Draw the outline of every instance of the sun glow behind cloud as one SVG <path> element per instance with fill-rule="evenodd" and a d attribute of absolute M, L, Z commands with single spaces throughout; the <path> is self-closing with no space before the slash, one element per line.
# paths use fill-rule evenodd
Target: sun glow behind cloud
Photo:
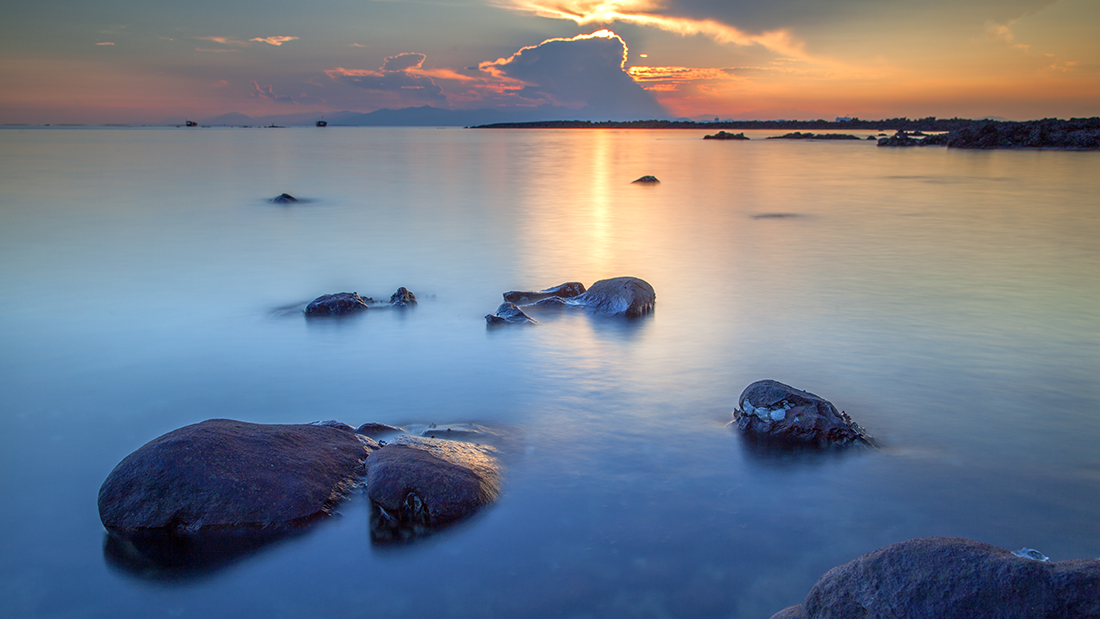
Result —
<path fill-rule="evenodd" d="M 746 46 L 758 45 L 780 55 L 794 59 L 808 61 L 814 60 L 805 51 L 804 43 L 795 39 L 787 29 L 778 29 L 756 34 L 746 32 L 734 26 L 712 19 L 695 19 L 662 13 L 663 5 L 649 0 L 506 0 L 504 5 L 512 9 L 537 15 L 542 17 L 571 20 L 579 25 L 604 24 L 619 22 L 655 28 L 684 36 L 703 35 L 719 43 Z"/>

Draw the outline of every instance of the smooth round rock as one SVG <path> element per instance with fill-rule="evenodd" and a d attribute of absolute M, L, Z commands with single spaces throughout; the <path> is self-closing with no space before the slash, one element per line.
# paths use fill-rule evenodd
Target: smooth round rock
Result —
<path fill-rule="evenodd" d="M 597 281 L 582 294 L 572 301 L 600 314 L 633 317 L 643 316 L 653 311 L 655 304 L 655 291 L 649 283 L 636 277 L 619 277 Z"/>
<path fill-rule="evenodd" d="M 266 425 L 223 419 L 214 419 L 177 429 L 147 443 L 121 461 L 102 484 L 97 502 L 104 527 L 115 533 L 194 533 L 203 531 L 247 528 L 274 529 L 296 526 L 327 515 L 363 475 L 363 462 L 377 444 L 355 433 L 350 426 L 313 425 Z"/>
<path fill-rule="evenodd" d="M 832 403 L 816 395 L 773 380 L 762 380 L 750 384 L 742 393 L 738 402 L 739 408 L 734 411 L 734 418 L 741 433 L 749 439 L 779 444 L 800 445 L 819 448 L 836 447 L 858 444 L 874 446 L 874 439 L 846 413 L 838 410 Z"/>

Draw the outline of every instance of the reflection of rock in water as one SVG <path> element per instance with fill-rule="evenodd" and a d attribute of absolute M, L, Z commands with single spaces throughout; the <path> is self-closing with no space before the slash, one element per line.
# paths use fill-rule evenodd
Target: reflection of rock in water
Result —
<path fill-rule="evenodd" d="M 105 535 L 103 554 L 108 565 L 129 576 L 154 581 L 188 581 L 204 577 L 257 553 L 263 548 L 294 536 L 307 529 L 275 531 L 262 531 L 212 532 L 192 534 L 172 534 L 161 532 L 123 536 L 111 533 Z"/>
<path fill-rule="evenodd" d="M 372 504 L 371 527 L 372 540 L 376 542 L 406 541 L 429 534 L 434 530 L 466 518 L 497 498 L 500 488 L 500 470 L 493 449 L 481 445 L 403 435 L 373 453 L 367 462 L 366 492 Z"/>

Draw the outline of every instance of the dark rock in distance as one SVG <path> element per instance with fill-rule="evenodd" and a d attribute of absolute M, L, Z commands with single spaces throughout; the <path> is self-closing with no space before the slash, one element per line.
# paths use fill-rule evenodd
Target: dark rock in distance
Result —
<path fill-rule="evenodd" d="M 499 466 L 491 448 L 462 442 L 416 437 L 404 435 L 374 452 L 367 461 L 366 493 L 372 504 L 371 529 L 372 539 L 380 542 L 406 540 L 429 533 L 438 528 L 465 518 L 496 499 L 500 491 L 500 475 Z"/>
<path fill-rule="evenodd" d="M 750 384 L 739 397 L 738 408 L 734 412 L 734 419 L 743 436 L 751 440 L 781 445 L 814 447 L 821 449 L 854 445 L 875 446 L 874 439 L 847 414 L 839 410 L 830 402 L 816 395 L 773 380 L 762 380 Z"/>
<path fill-rule="evenodd" d="M 635 180 L 631 182 L 633 183 L 652 184 L 661 182 L 654 176 L 650 175 L 646 175 Z"/>
<path fill-rule="evenodd" d="M 213 419 L 174 430 L 146 444 L 122 460 L 103 482 L 97 499 L 101 520 L 109 531 L 120 534 L 170 533 L 179 535 L 215 531 L 250 529 L 270 531 L 296 527 L 327 515 L 363 475 L 363 462 L 377 444 L 344 428 L 321 425 L 266 425 L 223 419 Z"/>
<path fill-rule="evenodd" d="M 772 136 L 765 139 L 777 139 L 798 140 L 802 139 L 813 140 L 859 140 L 859 137 L 851 134 L 815 134 L 811 132 L 804 133 L 797 131 L 792 133 L 788 133 L 781 136 Z"/>
<path fill-rule="evenodd" d="M 414 294 L 404 287 L 400 287 L 390 298 L 390 304 L 394 307 L 406 307 L 417 304 L 417 300 Z"/>
<path fill-rule="evenodd" d="M 721 130 L 715 134 L 709 135 L 704 135 L 703 139 L 708 140 L 750 140 L 743 132 L 735 134 Z"/>
<path fill-rule="evenodd" d="M 491 326 L 507 324 L 538 324 L 537 321 L 529 316 L 513 303 L 506 301 L 498 307 L 495 315 L 485 315 L 486 323 Z"/>
<path fill-rule="evenodd" d="M 308 304 L 305 310 L 306 316 L 339 316 L 358 312 L 368 309 L 368 304 L 372 299 L 364 299 L 354 292 L 343 292 L 320 296 Z"/>
<path fill-rule="evenodd" d="M 277 204 L 285 204 L 296 203 L 300 201 L 293 196 L 287 193 L 283 193 L 278 196 L 272 199 L 271 202 Z"/>
<path fill-rule="evenodd" d="M 504 300 L 518 305 L 530 304 L 549 297 L 572 298 L 584 293 L 586 290 L 585 286 L 579 282 L 569 282 L 537 292 L 525 291 L 511 291 L 503 294 Z"/>
<path fill-rule="evenodd" d="M 1002 548 L 962 538 L 933 537 L 912 539 L 876 550 L 830 570 L 819 579 L 802 603 L 777 612 L 771 619 L 1093 619 L 1100 616 L 1100 560 L 1074 560 L 1047 562 L 1018 556 Z"/>

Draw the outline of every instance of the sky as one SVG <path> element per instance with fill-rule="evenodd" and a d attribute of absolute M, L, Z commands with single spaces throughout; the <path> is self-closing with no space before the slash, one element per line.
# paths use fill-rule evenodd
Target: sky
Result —
<path fill-rule="evenodd" d="M 621 120 L 657 118 L 758 119 L 993 117 L 1015 120 L 1100 116 L 1100 3 L 1096 0 L 455 0 L 376 1 L 372 0 L 193 0 L 187 3 L 145 0 L 15 0 L 0 11 L 0 123 L 152 123 L 236 112 L 255 117 L 273 114 L 359 112 L 427 105 L 441 108 L 547 112 L 547 117 Z"/>

